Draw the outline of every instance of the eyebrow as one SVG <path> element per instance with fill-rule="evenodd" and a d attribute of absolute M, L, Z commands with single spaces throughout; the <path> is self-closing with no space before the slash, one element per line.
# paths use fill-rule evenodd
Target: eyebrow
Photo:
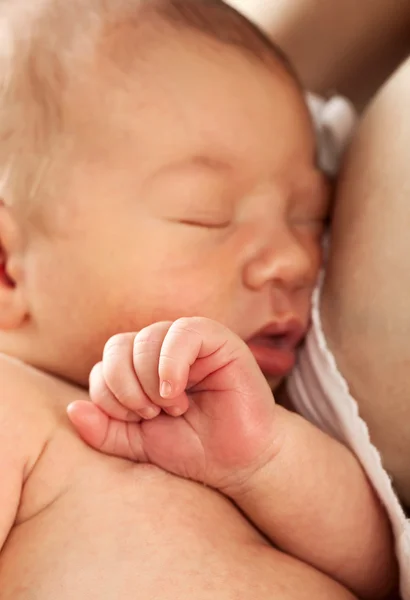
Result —
<path fill-rule="evenodd" d="M 189 159 L 188 158 L 187 164 L 190 165 L 203 167 L 208 168 L 212 170 L 219 171 L 228 171 L 232 170 L 232 165 L 229 161 L 221 159 L 208 156 L 209 155 L 200 154 L 199 155 L 195 155 Z"/>
<path fill-rule="evenodd" d="M 214 157 L 204 154 L 195 154 L 181 160 L 176 161 L 164 166 L 157 174 L 170 171 L 176 171 L 191 167 L 196 167 L 203 168 L 212 172 L 221 173 L 232 171 L 233 169 L 232 163 L 227 160 Z"/>
<path fill-rule="evenodd" d="M 178 171 L 183 171 L 193 167 L 194 169 L 198 168 L 211 176 L 222 178 L 223 175 L 234 170 L 233 164 L 229 160 L 210 156 L 207 154 L 200 153 L 196 154 L 186 155 L 182 158 L 159 167 L 146 178 L 145 183 L 146 186 L 152 186 L 158 179 L 160 180 L 164 177 L 171 176 L 178 173 Z"/>

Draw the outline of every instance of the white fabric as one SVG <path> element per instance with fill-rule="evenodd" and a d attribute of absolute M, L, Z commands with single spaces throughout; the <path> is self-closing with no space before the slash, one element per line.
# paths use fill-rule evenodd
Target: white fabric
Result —
<path fill-rule="evenodd" d="M 404 600 L 410 600 L 410 521 L 406 517 L 392 486 L 389 476 L 383 467 L 380 455 L 371 442 L 367 426 L 360 416 L 357 403 L 351 395 L 347 383 L 339 371 L 334 357 L 328 349 L 321 324 L 319 308 L 320 286 L 314 294 L 312 312 L 312 325 L 298 359 L 298 363 L 288 381 L 288 392 L 297 412 L 326 432 L 346 445 L 356 454 L 386 509 L 391 520 L 396 543 L 396 551 L 400 566 L 401 593 Z"/>
<path fill-rule="evenodd" d="M 343 97 L 339 96 L 334 96 L 327 100 L 311 93 L 308 93 L 306 98 L 315 126 L 318 143 L 318 160 L 320 168 L 329 176 L 335 176 L 339 169 L 340 163 L 347 146 L 350 142 L 358 120 L 357 114 L 354 107 L 350 101 Z"/>

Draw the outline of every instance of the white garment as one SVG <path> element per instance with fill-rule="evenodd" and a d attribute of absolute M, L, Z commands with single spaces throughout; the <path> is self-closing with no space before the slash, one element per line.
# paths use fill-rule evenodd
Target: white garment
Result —
<path fill-rule="evenodd" d="M 390 518 L 395 538 L 397 555 L 400 567 L 401 594 L 404 600 L 410 600 L 410 521 L 406 517 L 392 486 L 390 478 L 383 467 L 380 455 L 371 442 L 367 426 L 360 416 L 357 403 L 351 395 L 346 381 L 339 371 L 334 357 L 328 348 L 321 323 L 319 310 L 320 286 L 314 294 L 312 310 L 312 325 L 298 359 L 298 363 L 288 380 L 288 392 L 297 412 L 326 432 L 346 445 L 353 451 L 362 465 L 375 490 L 385 507 Z"/>
<path fill-rule="evenodd" d="M 306 98 L 315 126 L 318 145 L 318 158 L 319 166 L 328 176 L 335 176 L 338 172 L 343 155 L 347 147 L 351 140 L 358 118 L 354 107 L 350 101 L 343 97 L 339 96 L 334 96 L 327 100 L 311 93 L 307 93 Z"/>

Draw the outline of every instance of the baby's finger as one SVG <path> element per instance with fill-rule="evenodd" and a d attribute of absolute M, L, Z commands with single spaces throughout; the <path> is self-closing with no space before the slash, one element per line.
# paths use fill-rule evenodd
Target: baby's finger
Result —
<path fill-rule="evenodd" d="M 142 418 L 134 412 L 128 409 L 120 403 L 108 387 L 105 381 L 103 373 L 103 363 L 99 362 L 91 371 L 89 379 L 89 394 L 92 402 L 110 417 L 117 420 L 129 422 L 139 422 Z"/>
<path fill-rule="evenodd" d="M 69 405 L 67 409 L 67 413 L 70 420 L 80 437 L 91 447 L 103 453 L 139 462 L 147 462 L 147 458 L 144 454 L 140 430 L 140 425 L 135 423 L 127 423 L 112 419 L 91 402 L 83 401 L 78 401 Z"/>
<path fill-rule="evenodd" d="M 115 336 L 109 340 L 105 347 L 103 357 L 103 376 L 107 386 L 119 403 L 123 405 L 126 410 L 134 412 L 144 419 L 151 419 L 156 417 L 160 411 L 158 407 L 151 403 L 150 399 L 141 386 L 133 364 L 133 349 L 135 334 L 130 333 Z"/>
<path fill-rule="evenodd" d="M 161 395 L 170 401 L 173 397 L 177 397 L 185 391 L 188 385 L 193 386 L 210 375 L 247 356 L 248 351 L 244 342 L 229 330 L 217 322 L 203 318 L 184 318 L 176 321 L 169 330 L 162 346 L 159 362 L 159 372 Z"/>
<path fill-rule="evenodd" d="M 133 356 L 134 368 L 144 392 L 154 404 L 161 408 L 172 416 L 180 416 L 188 410 L 189 402 L 184 392 L 179 396 L 174 396 L 171 402 L 161 396 L 160 389 L 160 383 L 158 369 L 159 359 L 163 342 L 172 324 L 171 322 L 160 322 L 152 325 L 144 329 L 137 334 L 134 341 L 134 351 Z"/>

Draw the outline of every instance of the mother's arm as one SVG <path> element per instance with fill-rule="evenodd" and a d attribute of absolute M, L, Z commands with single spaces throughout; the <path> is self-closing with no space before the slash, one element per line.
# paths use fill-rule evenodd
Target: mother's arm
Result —
<path fill-rule="evenodd" d="M 369 99 L 384 80 L 410 51 L 410 0 L 228 0 L 228 2 L 249 16 L 274 38 L 288 55 L 297 68 L 306 87 L 319 93 L 337 92 L 345 94 L 361 106 Z"/>

